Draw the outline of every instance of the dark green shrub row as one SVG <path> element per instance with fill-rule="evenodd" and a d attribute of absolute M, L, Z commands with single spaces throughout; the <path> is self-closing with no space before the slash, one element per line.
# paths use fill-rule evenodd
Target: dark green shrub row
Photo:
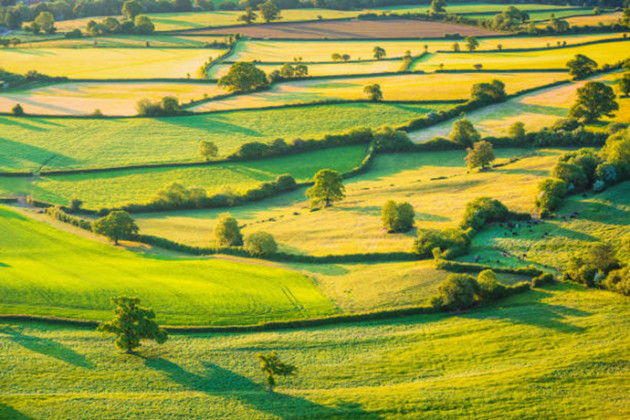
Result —
<path fill-rule="evenodd" d="M 498 200 L 487 197 L 479 197 L 467 203 L 463 218 L 460 224 L 460 228 L 464 230 L 471 229 L 473 232 L 482 230 L 487 224 L 497 222 L 502 222 L 510 220 L 531 220 L 531 215 L 527 213 L 518 213 L 509 211 L 507 207 Z"/>
<path fill-rule="evenodd" d="M 544 272 L 534 266 L 522 267 L 515 268 L 511 267 L 499 267 L 475 263 L 469 263 L 440 259 L 436 259 L 436 268 L 447 271 L 458 273 L 463 273 L 480 272 L 486 270 L 491 270 L 495 272 L 509 274 L 528 276 L 540 276 L 544 274 Z"/>
<path fill-rule="evenodd" d="M 91 221 L 79 217 L 68 215 L 62 208 L 54 206 L 46 208 L 46 214 L 62 222 L 67 223 L 85 230 L 92 231 L 92 225 Z"/>
<path fill-rule="evenodd" d="M 9 203 L 14 203 L 18 202 L 18 199 L 14 197 L 0 197 L 0 203 L 11 204 Z"/>
<path fill-rule="evenodd" d="M 45 208 L 53 207 L 55 205 L 39 200 L 37 200 L 30 196 L 29 195 L 26 199 L 26 203 L 29 205 L 34 207 Z"/>
<path fill-rule="evenodd" d="M 538 288 L 542 286 L 543 285 L 552 283 L 556 280 L 554 276 L 552 274 L 548 273 L 544 273 L 533 278 L 531 287 L 534 288 Z"/>

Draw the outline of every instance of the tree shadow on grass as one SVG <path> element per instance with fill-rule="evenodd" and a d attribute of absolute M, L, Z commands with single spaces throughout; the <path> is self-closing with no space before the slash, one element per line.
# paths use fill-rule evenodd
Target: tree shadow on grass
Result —
<path fill-rule="evenodd" d="M 582 310 L 561 305 L 551 304 L 545 303 L 544 300 L 553 294 L 542 290 L 532 290 L 524 293 L 528 294 L 526 303 L 515 303 L 508 306 L 502 306 L 502 302 L 500 301 L 493 305 L 490 311 L 486 310 L 475 311 L 462 316 L 466 318 L 481 319 L 498 319 L 516 325 L 526 325 L 535 326 L 541 328 L 551 329 L 558 332 L 567 334 L 583 332 L 586 328 L 574 325 L 567 321 L 567 317 L 583 317 L 590 316 L 591 313 Z M 565 287 L 572 287 L 569 284 Z"/>
<path fill-rule="evenodd" d="M 351 418 L 380 419 L 378 415 L 364 412 L 358 404 L 353 404 L 336 407 L 329 407 L 317 404 L 305 399 L 284 394 L 278 392 L 270 393 L 261 385 L 243 376 L 209 362 L 202 362 L 206 371 L 204 375 L 199 375 L 185 370 L 177 364 L 162 358 L 145 358 L 145 366 L 162 372 L 171 380 L 187 388 L 208 394 L 220 394 L 221 397 L 234 399 L 251 408 L 283 419 L 296 418 L 338 419 Z"/>
<path fill-rule="evenodd" d="M 0 419 L 21 420 L 30 420 L 30 417 L 17 410 L 12 407 L 2 403 L 0 403 Z"/>
<path fill-rule="evenodd" d="M 21 329 L 13 326 L 0 325 L 0 334 L 4 334 L 13 342 L 31 351 L 45 355 L 84 369 L 92 369 L 94 366 L 84 355 L 80 354 L 64 345 L 50 339 L 23 334 Z"/>

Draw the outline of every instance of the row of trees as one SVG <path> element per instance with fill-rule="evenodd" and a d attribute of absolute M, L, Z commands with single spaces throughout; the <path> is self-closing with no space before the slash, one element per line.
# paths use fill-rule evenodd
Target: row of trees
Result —
<path fill-rule="evenodd" d="M 281 11 L 274 0 L 267 0 L 263 3 L 259 3 L 257 6 L 257 9 L 260 13 L 264 22 L 268 23 L 277 20 L 281 19 Z M 243 22 L 249 25 L 258 19 L 258 14 L 254 11 L 254 7 L 250 6 L 246 7 L 244 13 L 238 17 L 238 20 Z"/>
<path fill-rule="evenodd" d="M 108 17 L 99 22 L 92 20 L 89 21 L 86 26 L 86 32 L 91 35 L 119 34 L 132 34 L 151 35 L 155 30 L 155 26 L 149 17 L 145 15 L 134 15 L 132 18 L 130 13 L 125 20 L 121 21 L 113 17 Z M 81 35 L 75 33 L 76 34 L 67 37 L 77 37 Z M 73 30 L 78 32 L 78 29 Z"/>

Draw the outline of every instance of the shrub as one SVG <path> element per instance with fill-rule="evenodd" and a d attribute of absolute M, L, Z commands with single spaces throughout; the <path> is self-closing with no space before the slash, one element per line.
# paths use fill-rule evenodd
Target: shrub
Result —
<path fill-rule="evenodd" d="M 549 273 L 545 273 L 540 275 L 533 278 L 531 287 L 533 288 L 537 288 L 543 285 L 551 283 L 555 281 L 555 277 L 551 274 Z"/>
<path fill-rule="evenodd" d="M 412 247 L 412 252 L 421 257 L 429 258 L 434 256 L 433 249 L 438 248 L 441 253 L 441 257 L 446 259 L 462 255 L 467 253 L 470 246 L 470 239 L 467 233 L 457 229 L 436 230 L 432 229 L 423 229 L 418 231 L 418 235 Z"/>
<path fill-rule="evenodd" d="M 256 233 L 248 234 L 245 238 L 244 247 L 247 251 L 253 255 L 268 256 L 276 253 L 278 248 L 278 247 L 274 238 L 271 234 L 264 232 L 254 232 Z"/>
<path fill-rule="evenodd" d="M 566 182 L 562 180 L 549 178 L 544 180 L 539 184 L 538 189 L 539 192 L 537 197 L 535 203 L 540 212 L 541 217 L 547 217 L 551 212 L 556 210 L 562 204 L 563 200 L 567 193 L 568 187 Z"/>
<path fill-rule="evenodd" d="M 12 107 L 11 112 L 14 116 L 23 116 L 25 113 L 21 105 L 20 104 L 16 104 L 16 105 Z"/>
<path fill-rule="evenodd" d="M 613 270 L 619 268 L 619 262 L 616 257 L 614 251 L 609 243 L 593 243 L 587 250 L 574 253 L 571 257 L 563 274 L 563 280 L 576 282 L 591 287 L 599 287 L 602 282 L 608 273 Z"/>
<path fill-rule="evenodd" d="M 396 232 L 405 232 L 410 230 L 413 226 L 415 214 L 413 207 L 408 203 L 397 203 L 392 200 L 389 200 L 383 205 L 381 219 L 385 228 L 391 233 Z"/>
<path fill-rule="evenodd" d="M 564 181 L 568 184 L 568 190 L 571 191 L 573 190 L 580 191 L 584 190 L 588 185 L 588 178 L 581 166 L 560 161 L 552 168 L 552 174 L 554 177 Z"/>
<path fill-rule="evenodd" d="M 490 302 L 496 300 L 505 296 L 507 287 L 498 281 L 493 270 L 485 270 L 480 272 L 477 279 L 478 287 L 478 295 L 480 300 L 484 302 Z"/>
<path fill-rule="evenodd" d="M 374 135 L 374 140 L 378 151 L 387 152 L 399 152 L 413 149 L 414 145 L 406 132 L 400 131 L 396 131 L 390 127 L 386 126 L 377 131 Z"/>
<path fill-rule="evenodd" d="M 480 135 L 471 122 L 467 118 L 463 118 L 456 121 L 453 125 L 452 130 L 449 136 L 449 140 L 461 146 L 466 147 L 470 147 L 476 142 L 480 140 Z"/>
<path fill-rule="evenodd" d="M 431 305 L 435 308 L 450 310 L 462 310 L 472 307 L 475 303 L 475 296 L 479 289 L 479 285 L 474 277 L 464 274 L 451 274 L 439 285 L 437 293 L 430 301 Z"/>
<path fill-rule="evenodd" d="M 167 96 L 158 101 L 152 101 L 148 99 L 142 99 L 136 104 L 137 115 L 150 117 L 167 116 L 176 115 L 181 113 L 181 108 L 177 98 L 171 96 Z"/>
<path fill-rule="evenodd" d="M 490 83 L 482 83 L 474 84 L 472 88 L 471 95 L 471 100 L 485 103 L 489 103 L 501 101 L 506 98 L 505 85 L 499 80 L 495 79 Z"/>
<path fill-rule="evenodd" d="M 468 203 L 460 226 L 464 230 L 469 228 L 475 231 L 481 230 L 488 223 L 506 220 L 511 214 L 507 207 L 497 200 L 487 197 L 478 197 Z"/>
<path fill-rule="evenodd" d="M 630 266 L 626 266 L 626 267 L 619 269 L 611 271 L 602 283 L 601 286 L 606 289 L 615 292 L 622 294 L 626 296 L 630 296 Z"/>
<path fill-rule="evenodd" d="M 214 231 L 216 242 L 223 246 L 238 246 L 243 245 L 243 241 L 239 226 L 235 218 L 228 213 L 222 213 L 219 217 L 217 224 Z"/>
<path fill-rule="evenodd" d="M 235 62 L 230 68 L 227 74 L 220 78 L 218 82 L 218 85 L 227 89 L 232 92 L 249 92 L 267 87 L 269 84 L 268 80 L 264 72 L 256 67 L 254 64 L 246 62 Z"/>

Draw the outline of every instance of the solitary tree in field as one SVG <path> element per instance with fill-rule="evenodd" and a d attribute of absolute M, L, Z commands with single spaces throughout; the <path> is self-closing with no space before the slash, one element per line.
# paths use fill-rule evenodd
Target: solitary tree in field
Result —
<path fill-rule="evenodd" d="M 495 156 L 492 144 L 486 141 L 479 141 L 474 144 L 472 148 L 468 148 L 468 154 L 465 159 L 470 170 L 479 167 L 485 169 L 489 167 L 491 163 L 495 160 Z"/>
<path fill-rule="evenodd" d="M 103 235 L 114 241 L 117 246 L 120 239 L 128 239 L 134 236 L 139 230 L 133 219 L 127 211 L 112 211 L 105 217 L 99 219 L 94 222 L 92 229 L 95 233 Z"/>
<path fill-rule="evenodd" d="M 257 15 L 251 7 L 247 7 L 244 12 L 243 14 L 238 17 L 238 20 L 244 22 L 249 25 L 257 19 Z"/>
<path fill-rule="evenodd" d="M 345 188 L 343 185 L 343 179 L 339 172 L 328 169 L 318 171 L 314 178 L 314 185 L 306 190 L 306 196 L 310 198 L 311 207 L 315 207 L 323 203 L 325 207 L 329 207 L 332 202 L 342 200 L 345 196 Z"/>
<path fill-rule="evenodd" d="M 452 46 L 452 50 L 455 52 L 459 52 L 460 50 L 460 48 L 459 43 L 455 42 Z"/>
<path fill-rule="evenodd" d="M 249 92 L 269 85 L 268 81 L 264 72 L 256 67 L 254 64 L 246 62 L 235 62 L 230 68 L 227 74 L 220 78 L 217 84 L 233 92 Z"/>
<path fill-rule="evenodd" d="M 379 60 L 385 57 L 386 56 L 386 52 L 384 48 L 377 46 L 375 46 L 373 50 L 373 55 L 376 60 Z"/>
<path fill-rule="evenodd" d="M 271 22 L 271 21 L 280 19 L 281 15 L 280 10 L 276 4 L 273 0 L 268 0 L 264 3 L 257 5 L 260 11 L 264 21 L 267 23 Z"/>
<path fill-rule="evenodd" d="M 407 202 L 397 203 L 392 200 L 388 200 L 383 206 L 381 214 L 381 219 L 384 227 L 390 232 L 405 232 L 410 230 L 413 226 L 415 215 L 414 208 Z"/>
<path fill-rule="evenodd" d="M 597 63 L 593 60 L 582 54 L 577 54 L 574 59 L 570 60 L 566 64 L 569 69 L 569 74 L 575 78 L 573 79 L 579 80 L 585 78 L 594 73 L 597 69 Z"/>
<path fill-rule="evenodd" d="M 591 123 L 596 121 L 603 116 L 611 117 L 619 109 L 619 105 L 615 100 L 616 97 L 612 88 L 600 82 L 589 82 L 577 90 L 577 98 L 575 103 L 569 111 L 569 116 L 581 120 L 586 123 Z"/>
<path fill-rule="evenodd" d="M 134 20 L 136 16 L 142 13 L 142 5 L 136 0 L 126 0 L 122 7 L 121 12 L 127 20 L 132 21 Z"/>
<path fill-rule="evenodd" d="M 344 62 L 346 62 L 350 60 L 351 56 L 348 54 L 343 54 L 341 57 Z"/>
<path fill-rule="evenodd" d="M 630 95 L 630 73 L 627 73 L 623 75 L 623 76 L 619 81 L 619 89 L 622 94 L 627 97 Z"/>
<path fill-rule="evenodd" d="M 447 5 L 445 0 L 432 0 L 431 5 L 431 11 L 435 13 L 443 13 L 447 10 L 445 10 L 446 5 Z"/>
<path fill-rule="evenodd" d="M 368 97 L 371 101 L 377 102 L 382 100 L 383 96 L 380 85 L 378 84 L 372 84 L 370 85 L 366 85 L 364 88 L 364 92 Z"/>
<path fill-rule="evenodd" d="M 334 53 L 331 55 L 331 59 L 334 61 L 340 61 L 342 60 L 342 56 L 338 53 Z"/>
<path fill-rule="evenodd" d="M 149 35 L 153 33 L 155 29 L 154 25 L 148 16 L 144 15 L 137 15 L 134 21 L 134 27 L 137 34 L 145 35 Z"/>
<path fill-rule="evenodd" d="M 112 304 L 116 305 L 114 310 L 115 316 L 112 321 L 104 322 L 98 326 L 98 331 L 108 333 L 116 336 L 115 346 L 129 354 L 133 354 L 135 348 L 139 347 L 142 340 L 153 340 L 160 344 L 164 343 L 168 337 L 166 330 L 160 328 L 154 320 L 156 315 L 152 309 L 139 306 L 140 300 L 134 297 L 119 296 L 111 299 Z"/>
<path fill-rule="evenodd" d="M 199 141 L 199 155 L 207 161 L 214 157 L 218 156 L 218 148 L 214 142 L 206 140 Z"/>
<path fill-rule="evenodd" d="M 278 247 L 276 242 L 273 236 L 266 232 L 255 232 L 246 236 L 244 242 L 244 247 L 247 251 L 253 255 L 259 255 L 264 256 L 271 255 L 277 252 Z"/>
<path fill-rule="evenodd" d="M 228 213 L 222 213 L 219 217 L 217 224 L 214 231 L 216 241 L 221 245 L 228 246 L 238 246 L 244 244 L 238 223 L 235 218 Z"/>
<path fill-rule="evenodd" d="M 472 66 L 474 67 L 476 71 L 480 71 L 482 69 L 483 65 L 481 63 L 477 63 Z"/>
<path fill-rule="evenodd" d="M 11 112 L 14 116 L 23 116 L 25 113 L 21 105 L 18 103 L 12 107 Z"/>
<path fill-rule="evenodd" d="M 260 362 L 260 367 L 265 377 L 269 392 L 273 392 L 276 382 L 276 376 L 288 376 L 296 374 L 297 370 L 296 366 L 283 362 L 279 358 L 276 352 L 265 354 L 257 354 L 257 358 Z"/>
<path fill-rule="evenodd" d="M 35 18 L 35 22 L 46 34 L 51 34 L 55 32 L 54 21 L 54 16 L 51 12 L 47 11 L 43 11 Z"/>
<path fill-rule="evenodd" d="M 449 136 L 450 140 L 464 147 L 470 147 L 476 142 L 480 140 L 480 135 L 473 125 L 469 120 L 464 117 L 464 118 L 457 120 L 453 125 L 452 130 Z"/>
<path fill-rule="evenodd" d="M 524 139 L 526 134 L 524 122 L 517 121 L 512 124 L 509 128 L 508 132 L 509 136 L 519 141 Z"/>
<path fill-rule="evenodd" d="M 479 43 L 476 37 L 472 36 L 469 36 L 465 38 L 466 44 L 467 49 L 472 52 L 473 51 L 479 46 Z"/>

